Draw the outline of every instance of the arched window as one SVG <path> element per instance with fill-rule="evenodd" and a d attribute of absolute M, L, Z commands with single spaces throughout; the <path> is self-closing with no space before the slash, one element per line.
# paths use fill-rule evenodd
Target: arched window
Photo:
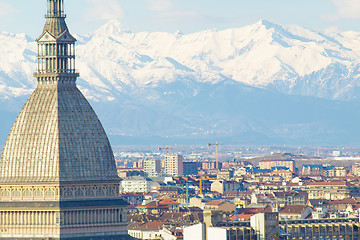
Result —
<path fill-rule="evenodd" d="M 32 192 L 28 189 L 27 189 L 23 192 L 23 196 L 26 197 L 32 197 Z"/>
<path fill-rule="evenodd" d="M 72 191 L 70 189 L 66 189 L 64 192 L 64 196 L 67 197 L 72 197 L 73 195 Z"/>
<path fill-rule="evenodd" d="M 114 189 L 110 187 L 107 189 L 107 195 L 115 195 Z"/>
<path fill-rule="evenodd" d="M 55 195 L 54 191 L 49 189 L 49 190 L 46 191 L 45 196 L 48 197 L 54 197 Z"/>
<path fill-rule="evenodd" d="M 2 192 L 1 196 L 4 197 L 10 197 L 10 191 L 6 190 L 2 191 Z"/>
<path fill-rule="evenodd" d="M 98 196 L 104 196 L 105 194 L 102 188 L 101 187 L 97 189 L 96 194 Z"/>
<path fill-rule="evenodd" d="M 86 196 L 94 196 L 94 191 L 90 188 L 88 188 L 85 193 Z"/>
<path fill-rule="evenodd" d="M 84 195 L 83 191 L 81 190 L 83 189 L 78 188 L 75 192 L 75 197 L 83 197 Z"/>
<path fill-rule="evenodd" d="M 37 197 L 43 197 L 43 191 L 39 189 L 38 189 L 34 192 L 34 196 Z"/>
<path fill-rule="evenodd" d="M 13 197 L 21 197 L 21 192 L 18 190 L 14 190 L 13 193 Z"/>

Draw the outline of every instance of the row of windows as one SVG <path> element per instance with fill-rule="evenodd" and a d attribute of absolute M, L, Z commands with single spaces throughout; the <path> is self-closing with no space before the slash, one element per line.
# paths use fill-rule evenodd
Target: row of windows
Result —
<path fill-rule="evenodd" d="M 8 198 L 12 197 L 15 198 L 19 198 L 23 197 L 25 198 L 29 198 L 36 197 L 34 198 L 49 197 L 53 197 L 55 196 L 55 192 L 53 190 L 49 189 L 44 191 L 41 189 L 37 189 L 33 191 L 26 189 L 22 192 L 20 190 L 16 189 L 11 191 L 6 189 L 1 192 L 1 197 L 4 198 Z M 102 188 L 92 189 L 93 188 L 83 189 L 78 188 L 74 190 L 68 189 L 63 190 L 65 191 L 61 191 L 61 195 L 67 197 L 74 197 L 95 196 L 111 196 L 115 195 L 115 191 L 114 188 L 106 188 L 104 189 Z"/>
<path fill-rule="evenodd" d="M 3 190 L 1 193 L 1 197 L 22 197 L 43 197 L 44 195 L 44 191 L 40 189 L 34 190 L 36 191 L 31 191 L 28 189 L 24 190 L 22 194 L 21 191 L 20 191 L 16 189 L 11 192 L 8 190 Z M 55 192 L 52 190 L 46 190 L 45 193 L 45 197 L 51 197 L 55 196 Z"/>
<path fill-rule="evenodd" d="M 83 189 L 78 188 L 74 190 L 69 189 L 65 189 L 61 194 L 63 196 L 71 198 L 72 197 L 81 197 L 88 196 L 86 197 L 95 196 L 111 196 L 115 195 L 115 191 L 114 188 L 104 188 L 106 189 L 100 188 L 95 189 L 91 189 L 93 188 Z"/>
<path fill-rule="evenodd" d="M 39 44 L 39 56 L 57 56 L 55 55 L 64 56 L 68 56 L 69 54 L 73 56 L 75 51 L 74 44 Z"/>

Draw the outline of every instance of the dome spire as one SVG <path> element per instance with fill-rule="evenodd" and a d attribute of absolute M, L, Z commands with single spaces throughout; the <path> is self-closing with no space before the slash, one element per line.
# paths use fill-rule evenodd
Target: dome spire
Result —
<path fill-rule="evenodd" d="M 65 31 L 69 32 L 65 20 L 66 16 L 64 13 L 64 0 L 47 0 L 47 7 L 46 22 L 44 28 L 43 33 L 46 32 L 50 33 L 52 36 L 56 38 L 63 34 Z"/>
<path fill-rule="evenodd" d="M 46 18 L 64 18 L 66 17 L 64 13 L 64 5 L 63 0 L 47 0 L 47 13 Z"/>

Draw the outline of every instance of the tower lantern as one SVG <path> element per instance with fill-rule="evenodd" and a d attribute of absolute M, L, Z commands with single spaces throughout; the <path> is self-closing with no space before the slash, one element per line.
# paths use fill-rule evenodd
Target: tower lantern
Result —
<path fill-rule="evenodd" d="M 67 84 L 75 84 L 76 80 L 79 75 L 76 71 L 75 66 L 75 45 L 76 39 L 70 34 L 65 21 L 66 16 L 64 13 L 63 5 L 63 0 L 48 0 L 48 7 L 45 26 L 41 35 L 36 41 L 38 45 L 38 69 L 34 75 L 37 79 L 39 84 L 45 83 L 46 84 L 50 83 Z"/>

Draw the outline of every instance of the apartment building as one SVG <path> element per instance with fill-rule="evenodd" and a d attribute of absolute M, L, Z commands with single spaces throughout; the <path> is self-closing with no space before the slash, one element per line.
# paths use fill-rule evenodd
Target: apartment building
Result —
<path fill-rule="evenodd" d="M 181 155 L 167 155 L 165 156 L 164 167 L 164 173 L 171 176 L 182 176 L 183 174 L 183 156 Z"/>
<path fill-rule="evenodd" d="M 311 182 L 306 185 L 304 189 L 304 190 L 308 192 L 308 198 L 311 199 L 316 199 L 337 200 L 341 200 L 350 197 L 350 193 L 354 186 L 347 182 L 343 181 L 334 181 L 330 182 Z"/>
<path fill-rule="evenodd" d="M 158 159 L 147 159 L 143 161 L 143 171 L 148 175 L 146 176 L 153 177 L 158 177 L 160 175 L 161 171 L 161 161 Z"/>
<path fill-rule="evenodd" d="M 259 164 L 260 169 L 270 169 L 274 168 L 283 167 L 287 168 L 291 171 L 293 172 L 295 168 L 295 162 L 292 160 L 262 160 L 264 161 L 260 161 Z"/>

